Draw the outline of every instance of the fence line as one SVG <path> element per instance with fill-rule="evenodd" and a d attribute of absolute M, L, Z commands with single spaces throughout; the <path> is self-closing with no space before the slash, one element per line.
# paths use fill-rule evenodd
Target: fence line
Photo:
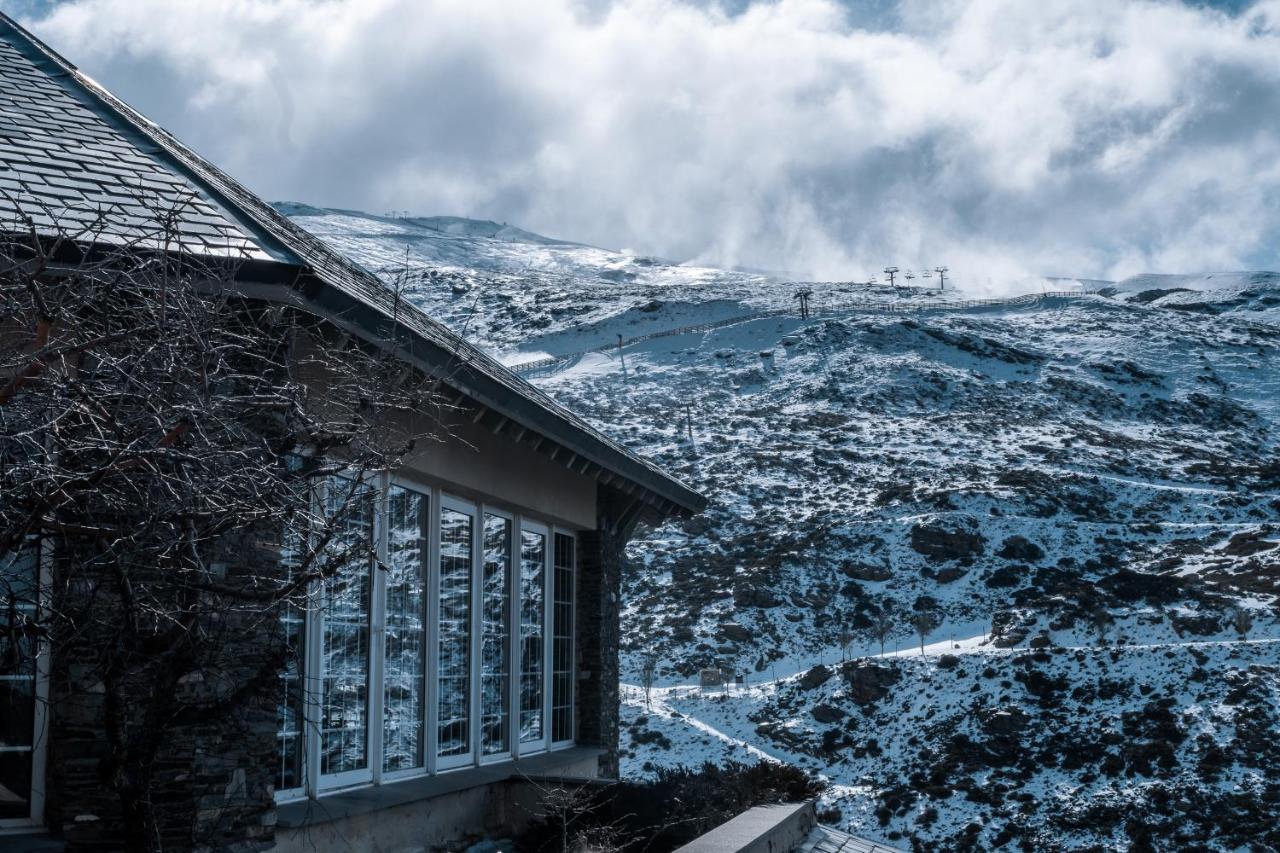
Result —
<path fill-rule="evenodd" d="M 810 313 L 815 316 L 832 316 L 849 312 L 909 313 L 936 310 L 960 310 L 982 307 L 1031 305 L 1047 299 L 1077 299 L 1092 295 L 1095 291 L 1052 291 L 1005 298 L 960 300 L 936 300 L 924 302 L 887 302 L 875 300 L 851 300 L 816 306 Z M 795 310 L 790 307 L 764 310 L 694 325 L 658 331 L 624 339 L 620 343 L 612 343 L 568 354 L 545 357 L 508 366 L 512 372 L 523 375 L 591 353 L 611 351 L 626 346 L 655 339 L 718 329 L 745 322 L 772 317 L 795 315 Z"/>

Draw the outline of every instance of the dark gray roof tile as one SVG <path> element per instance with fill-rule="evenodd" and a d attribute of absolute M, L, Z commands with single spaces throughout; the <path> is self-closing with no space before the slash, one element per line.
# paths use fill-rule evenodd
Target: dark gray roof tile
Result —
<path fill-rule="evenodd" d="M 11 192 L 19 184 L 25 188 L 5 205 L 4 221 L 14 221 L 15 202 L 43 228 L 54 228 L 51 212 L 79 223 L 101 220 L 104 211 L 112 212 L 105 218 L 103 239 L 129 242 L 157 231 L 156 213 L 172 218 L 179 237 L 195 251 L 265 258 L 273 257 L 231 213 L 201 199 L 196 185 L 159 156 L 160 148 L 92 106 L 94 100 L 56 57 L 7 20 L 0 18 L 0 174 L 10 181 Z"/>

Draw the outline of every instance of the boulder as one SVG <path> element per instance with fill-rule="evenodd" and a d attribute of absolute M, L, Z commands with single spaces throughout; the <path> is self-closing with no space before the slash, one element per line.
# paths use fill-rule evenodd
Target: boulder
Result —
<path fill-rule="evenodd" d="M 1020 535 L 1016 535 L 1006 538 L 997 554 L 1001 558 L 1013 561 L 1030 562 L 1034 563 L 1044 558 L 1045 553 L 1039 545 Z"/>
<path fill-rule="evenodd" d="M 887 565 L 865 563 L 850 561 L 846 561 L 840 565 L 841 572 L 853 580 L 868 582 L 877 582 L 889 580 L 892 576 L 892 572 Z"/>
<path fill-rule="evenodd" d="M 806 690 L 810 690 L 815 689 L 828 681 L 831 677 L 833 673 L 829 668 L 824 665 L 819 664 L 806 672 L 799 681 L 799 688 Z"/>
<path fill-rule="evenodd" d="M 900 673 L 894 668 L 880 664 L 868 662 L 857 662 L 844 666 L 844 675 L 848 684 L 850 697 L 855 702 L 861 705 L 873 704 L 888 695 L 890 687 L 900 680 Z"/>
<path fill-rule="evenodd" d="M 988 735 L 994 737 L 1007 737 L 1020 735 L 1026 727 L 1030 718 L 1024 711 L 1016 707 L 1006 707 L 985 713 L 982 718 L 982 729 Z"/>
<path fill-rule="evenodd" d="M 845 718 L 846 714 L 842 709 L 828 704 L 820 704 L 815 706 L 811 711 L 812 716 L 818 723 L 831 724 L 839 722 Z"/>
<path fill-rule="evenodd" d="M 938 524 L 917 524 L 911 530 L 910 537 L 912 549 L 933 561 L 942 561 L 965 560 L 980 556 L 985 552 L 985 539 L 977 532 L 957 527 L 949 527 Z"/>
<path fill-rule="evenodd" d="M 753 632 L 745 626 L 735 622 L 721 623 L 718 627 L 718 633 L 727 640 L 739 643 L 748 642 L 753 638 Z"/>
<path fill-rule="evenodd" d="M 771 608 L 780 606 L 783 602 L 769 587 L 747 583 L 742 583 L 734 585 L 733 594 L 735 607 L 742 608 Z"/>

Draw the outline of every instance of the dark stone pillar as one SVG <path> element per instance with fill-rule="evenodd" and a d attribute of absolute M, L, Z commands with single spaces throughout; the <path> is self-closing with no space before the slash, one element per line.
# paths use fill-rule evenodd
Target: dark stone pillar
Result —
<path fill-rule="evenodd" d="M 578 673 L 576 703 L 578 743 L 604 748 L 605 753 L 600 760 L 601 776 L 616 778 L 619 771 L 619 651 L 621 578 L 624 550 L 634 523 L 634 513 L 630 501 L 613 491 L 602 487 L 599 494 L 597 530 L 581 533 L 577 594 L 576 641 Z"/>

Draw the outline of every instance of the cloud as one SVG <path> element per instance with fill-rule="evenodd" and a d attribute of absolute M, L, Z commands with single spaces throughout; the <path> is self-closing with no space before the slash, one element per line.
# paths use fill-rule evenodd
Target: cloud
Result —
<path fill-rule="evenodd" d="M 1264 0 L 1231 13 L 1177 3 L 1109 0 L 906 0 L 849 6 L 830 0 L 719 3 L 666 0 L 220 0 L 78 0 L 58 5 L 27 23 L 82 68 L 266 196 L 326 205 L 491 217 L 557 236 L 708 263 L 778 269 L 831 278 L 860 277 L 890 263 L 909 268 L 945 263 L 978 290 L 1035 274 L 1116 277 L 1137 272 L 1280 265 L 1280 0 Z"/>

